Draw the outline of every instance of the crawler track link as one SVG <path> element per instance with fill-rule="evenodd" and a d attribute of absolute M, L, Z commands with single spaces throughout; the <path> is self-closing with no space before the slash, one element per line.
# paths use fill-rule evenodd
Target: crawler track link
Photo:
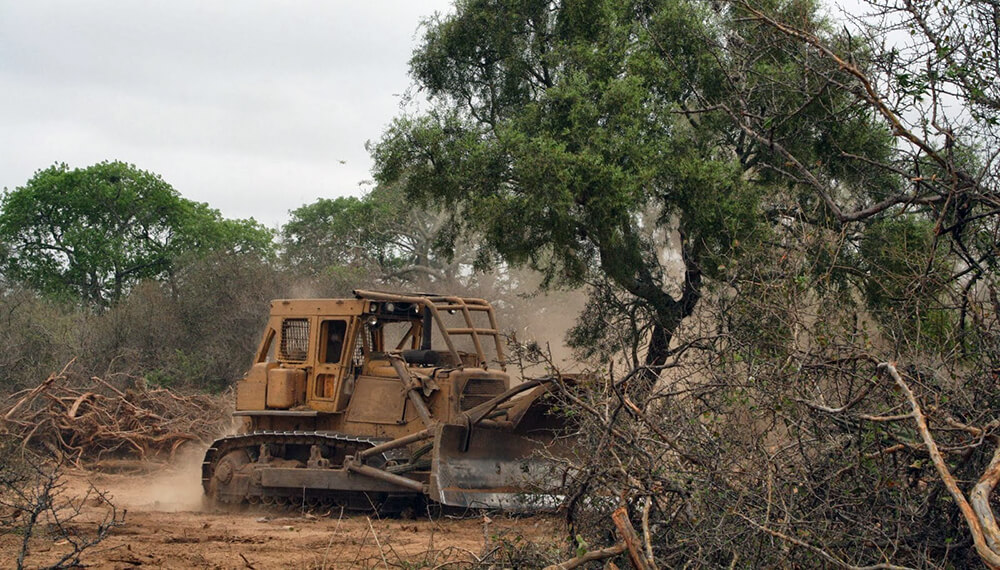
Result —
<path fill-rule="evenodd" d="M 220 461 L 231 453 L 243 450 L 250 461 L 243 468 L 251 475 L 259 460 L 262 447 L 267 446 L 269 452 L 278 454 L 271 461 L 302 464 L 311 446 L 316 445 L 327 451 L 324 457 L 332 468 L 341 467 L 344 457 L 387 441 L 382 438 L 355 436 L 326 431 L 256 431 L 217 439 L 206 452 L 202 467 L 202 483 L 206 497 L 215 502 L 232 504 L 297 505 L 320 509 L 340 507 L 349 510 L 371 511 L 400 510 L 413 501 L 414 495 L 398 495 L 382 493 L 363 493 L 315 489 L 271 489 L 249 484 L 244 494 L 223 493 L 217 494 L 213 492 L 212 481 Z M 395 449 L 370 458 L 365 462 L 379 467 L 405 462 L 410 457 L 405 449 Z"/>

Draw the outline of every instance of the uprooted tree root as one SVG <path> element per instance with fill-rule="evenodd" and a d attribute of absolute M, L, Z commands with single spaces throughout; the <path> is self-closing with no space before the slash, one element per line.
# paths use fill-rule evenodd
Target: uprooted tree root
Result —
<path fill-rule="evenodd" d="M 121 388 L 97 376 L 87 377 L 68 372 L 68 365 L 61 372 L 51 375 L 36 387 L 11 395 L 0 416 L 0 431 L 18 437 L 24 446 L 47 451 L 55 456 L 65 457 L 77 465 L 98 463 L 103 459 L 126 457 L 147 460 L 157 458 L 170 459 L 182 445 L 190 442 L 207 443 L 228 429 L 231 423 L 231 410 L 225 398 L 202 394 L 184 395 L 162 387 L 147 388 L 140 382 L 137 387 Z"/>

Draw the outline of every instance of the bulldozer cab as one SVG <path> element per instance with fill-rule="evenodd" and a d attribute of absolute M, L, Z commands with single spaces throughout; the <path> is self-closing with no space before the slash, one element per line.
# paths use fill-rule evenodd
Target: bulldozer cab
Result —
<path fill-rule="evenodd" d="M 408 366 L 416 368 L 461 368 L 504 369 L 503 352 L 492 308 L 486 300 L 434 295 L 402 295 L 358 290 L 355 299 L 276 300 L 272 302 L 269 322 L 252 367 L 237 394 L 237 410 L 282 410 L 306 408 L 323 413 L 339 413 L 347 410 L 359 382 L 366 378 L 397 378 L 390 360 L 390 354 L 402 358 Z"/>

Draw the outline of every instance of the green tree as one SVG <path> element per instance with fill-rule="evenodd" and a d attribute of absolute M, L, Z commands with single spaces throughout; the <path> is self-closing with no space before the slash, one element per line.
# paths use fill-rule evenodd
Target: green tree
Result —
<path fill-rule="evenodd" d="M 402 282 L 421 287 L 439 284 L 449 288 L 457 282 L 460 263 L 439 252 L 438 236 L 445 218 L 441 212 L 419 206 L 408 200 L 396 186 L 380 186 L 361 197 L 321 198 L 290 212 L 292 218 L 281 229 L 286 264 L 310 275 L 346 274 L 343 278 L 357 280 L 375 279 L 387 282 Z"/>
<path fill-rule="evenodd" d="M 577 341 L 600 346 L 612 329 L 633 324 L 652 333 L 644 364 L 671 366 L 655 390 L 620 390 L 634 375 L 581 385 L 564 400 L 585 438 L 566 515 L 593 545 L 613 532 L 597 497 L 624 496 L 623 506 L 642 518 L 646 553 L 663 567 L 779 566 L 928 567 L 995 565 L 1000 555 L 990 498 L 1000 462 L 997 428 L 1000 313 L 996 263 L 1000 221 L 994 108 L 996 6 L 988 2 L 892 2 L 871 4 L 915 35 L 901 50 L 866 26 L 876 41 L 824 20 L 814 1 L 463 0 L 453 14 L 433 21 L 411 63 L 414 80 L 431 97 L 430 111 L 398 119 L 374 149 L 378 181 L 399 181 L 411 196 L 438 200 L 451 210 L 460 236 L 478 232 L 486 256 L 539 267 L 554 280 L 597 283 Z M 955 506 L 971 494 L 975 516 Z M 944 459 L 929 453 L 936 438 Z"/>
<path fill-rule="evenodd" d="M 171 275 L 181 257 L 219 251 L 268 255 L 273 248 L 270 232 L 252 220 L 227 220 L 206 204 L 185 199 L 159 176 L 121 162 L 103 162 L 86 168 L 71 169 L 63 163 L 37 172 L 24 186 L 4 193 L 0 205 L 0 242 L 8 246 L 2 269 L 6 277 L 48 295 L 68 299 L 78 299 L 92 306 L 107 307 L 143 279 L 164 279 Z"/>
<path fill-rule="evenodd" d="M 551 2 L 537 0 L 470 0 L 457 3 L 456 14 L 434 21 L 410 63 L 414 78 L 435 104 L 423 115 L 397 119 L 374 150 L 378 181 L 402 183 L 411 197 L 439 201 L 452 215 L 453 237 L 481 234 L 481 259 L 529 265 L 543 271 L 551 282 L 575 283 L 603 279 L 637 304 L 638 322 L 650 339 L 644 363 L 654 368 L 665 363 L 674 333 L 704 295 L 705 279 L 728 280 L 736 260 L 774 240 L 773 229 L 785 218 L 831 229 L 859 209 L 899 193 L 899 179 L 862 161 L 845 160 L 847 154 L 882 157 L 891 152 L 892 137 L 867 108 L 854 109 L 849 94 L 829 87 L 831 81 L 847 81 L 836 65 L 818 56 L 800 57 L 794 39 L 747 19 L 739 6 L 671 0 L 646 3 L 626 0 Z M 777 3 L 776 9 L 819 32 L 823 26 L 810 2 Z M 793 164 L 806 164 L 809 177 L 835 182 L 839 204 L 802 176 L 788 173 Z M 680 263 L 664 262 L 672 237 L 679 241 Z"/>

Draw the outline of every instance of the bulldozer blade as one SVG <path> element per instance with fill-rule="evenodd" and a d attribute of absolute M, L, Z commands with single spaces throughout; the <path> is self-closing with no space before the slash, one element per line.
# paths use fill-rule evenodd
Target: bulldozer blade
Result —
<path fill-rule="evenodd" d="M 472 508 L 500 509 L 517 512 L 552 510 L 558 507 L 563 499 L 557 492 L 563 481 L 566 468 L 558 459 L 561 446 L 551 430 L 533 430 L 527 433 L 510 430 L 475 427 L 470 430 L 467 426 L 444 424 L 434 439 L 429 492 L 431 499 L 448 506 Z"/>

